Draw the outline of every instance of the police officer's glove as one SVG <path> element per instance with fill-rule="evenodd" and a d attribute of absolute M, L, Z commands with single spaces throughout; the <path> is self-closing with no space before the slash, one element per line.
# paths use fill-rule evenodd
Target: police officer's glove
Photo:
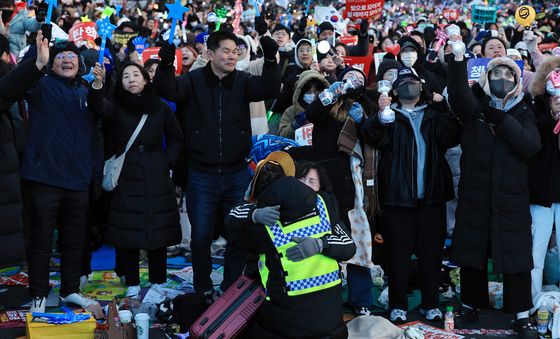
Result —
<path fill-rule="evenodd" d="M 163 45 L 160 49 L 158 54 L 163 65 L 172 65 L 175 59 L 175 52 L 176 48 L 174 44 L 170 44 L 166 42 Z"/>
<path fill-rule="evenodd" d="M 279 208 L 280 210 L 280 205 L 270 207 L 258 208 L 253 211 L 252 218 L 253 222 L 257 224 L 269 225 L 273 225 L 280 219 L 280 215 Z"/>
<path fill-rule="evenodd" d="M 299 244 L 287 249 L 286 253 L 288 260 L 296 262 L 300 261 L 322 252 L 323 248 L 323 243 L 321 239 L 314 238 L 310 237 L 293 237 L 291 240 Z"/>
<path fill-rule="evenodd" d="M 265 60 L 272 60 L 276 61 L 276 55 L 278 51 L 279 47 L 279 46 L 272 38 L 268 36 L 265 36 L 260 39 L 260 42 Z"/>

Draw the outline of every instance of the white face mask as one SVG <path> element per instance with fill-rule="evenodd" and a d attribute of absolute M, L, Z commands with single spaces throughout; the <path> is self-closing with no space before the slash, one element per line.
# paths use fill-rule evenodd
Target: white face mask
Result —
<path fill-rule="evenodd" d="M 307 104 L 311 104 L 316 98 L 318 96 L 314 93 L 305 93 L 303 97 L 303 101 L 307 103 Z"/>
<path fill-rule="evenodd" d="M 418 58 L 417 52 L 413 51 L 411 52 L 404 52 L 400 54 L 403 65 L 407 67 L 411 67 L 414 65 Z"/>

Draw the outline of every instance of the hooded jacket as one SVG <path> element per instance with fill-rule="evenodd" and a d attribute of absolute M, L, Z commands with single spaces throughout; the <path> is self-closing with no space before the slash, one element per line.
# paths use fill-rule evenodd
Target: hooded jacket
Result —
<path fill-rule="evenodd" d="M 414 39 L 408 36 L 405 36 L 399 40 L 398 44 L 402 46 L 405 44 L 411 45 L 411 46 L 417 53 L 417 60 L 412 66 L 423 80 L 425 80 L 426 85 L 430 93 L 434 92 L 438 93 L 442 93 L 445 86 L 445 81 L 427 69 L 426 69 L 424 65 L 424 61 L 425 57 L 421 47 Z M 400 63 L 404 65 L 401 59 L 401 52 L 398 56 L 397 59 Z"/>
<path fill-rule="evenodd" d="M 485 75 L 480 83 L 470 88 L 467 81 L 466 62 L 451 61 L 449 65 L 448 82 L 449 102 L 452 109 L 463 124 L 461 144 L 462 151 L 458 200 L 451 258 L 458 265 L 480 270 L 487 264 L 487 247 L 491 244 L 494 272 L 499 273 L 515 273 L 530 272 L 533 267 L 531 251 L 532 238 L 531 231 L 531 218 L 529 207 L 528 163 L 531 158 L 536 155 L 541 147 L 540 137 L 531 108 L 525 101 L 514 99 L 513 93 L 520 93 L 518 77 L 518 86 L 508 95 L 515 104 L 507 110 L 505 118 L 496 126 L 488 123 L 483 111 L 488 109 L 485 103 L 490 99 L 483 88 L 487 88 Z M 489 70 L 498 65 L 510 63 L 506 60 L 495 59 L 488 64 Z"/>
<path fill-rule="evenodd" d="M 284 111 L 280 122 L 279 131 L 279 135 L 285 137 L 294 139 L 295 132 L 291 125 L 297 114 L 301 112 L 305 111 L 302 90 L 305 85 L 314 79 L 320 81 L 327 88 L 330 86 L 329 82 L 319 73 L 313 70 L 309 70 L 301 73 L 292 97 L 292 105 Z"/>
<path fill-rule="evenodd" d="M 549 207 L 554 203 L 560 202 L 560 159 L 559 136 L 552 132 L 558 121 L 552 117 L 550 103 L 551 97 L 546 90 L 546 84 L 548 75 L 553 71 L 560 68 L 560 57 L 551 57 L 542 63 L 536 70 L 530 90 L 534 99 L 533 110 L 542 141 L 542 148 L 536 156 L 530 161 L 529 170 L 529 179 L 530 199 L 531 203 L 547 207 Z"/>
<path fill-rule="evenodd" d="M 19 10 L 15 16 L 10 20 L 9 25 L 10 28 L 8 38 L 10 42 L 10 52 L 18 57 L 20 52 L 26 47 L 27 32 L 33 33 L 39 30 L 42 24 L 33 17 L 28 17 L 28 10 Z"/>

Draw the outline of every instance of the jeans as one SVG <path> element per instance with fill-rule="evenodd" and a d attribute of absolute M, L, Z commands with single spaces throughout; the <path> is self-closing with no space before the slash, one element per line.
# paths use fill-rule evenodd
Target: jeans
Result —
<path fill-rule="evenodd" d="M 543 273 L 545 258 L 547 252 L 549 240 L 552 234 L 553 224 L 556 224 L 557 228 L 556 233 L 556 243 L 560 246 L 560 234 L 559 230 L 560 220 L 560 203 L 555 203 L 550 207 L 546 207 L 538 205 L 530 205 L 530 210 L 532 218 L 532 253 L 534 265 L 531 275 L 532 297 L 534 302 L 538 293 L 542 292 Z"/>
<path fill-rule="evenodd" d="M 349 304 L 355 307 L 360 307 L 362 306 L 369 307 L 373 305 L 373 299 L 372 295 L 373 283 L 370 268 L 351 264 L 347 264 L 348 300 Z"/>
<path fill-rule="evenodd" d="M 193 283 L 196 292 L 205 292 L 213 289 L 213 284 L 210 276 L 212 269 L 212 264 L 210 247 L 213 239 L 217 213 L 221 210 L 221 215 L 225 217 L 234 206 L 241 202 L 250 181 L 249 169 L 227 174 L 215 174 L 189 169 L 187 185 L 187 210 L 192 229 L 191 234 L 191 246 L 194 278 Z M 245 265 L 245 252 L 234 245 L 232 241 L 228 241 L 225 252 L 224 279 L 220 288 L 225 291 L 241 274 Z M 225 225 L 225 236 L 226 240 L 232 236 L 227 225 Z"/>
<path fill-rule="evenodd" d="M 79 281 L 82 269 L 82 264 L 86 233 L 86 219 L 89 206 L 89 192 L 74 191 L 29 181 L 24 184 L 29 195 L 30 209 L 30 244 L 28 252 L 30 293 L 34 297 L 46 297 L 49 293 L 49 261 L 51 256 L 54 230 L 58 225 L 59 233 L 59 243 L 61 254 L 61 285 L 60 294 L 63 298 L 70 294 L 79 292 Z"/>

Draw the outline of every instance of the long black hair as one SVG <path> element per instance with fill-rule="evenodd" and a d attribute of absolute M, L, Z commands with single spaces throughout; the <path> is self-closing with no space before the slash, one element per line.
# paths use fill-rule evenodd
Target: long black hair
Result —
<path fill-rule="evenodd" d="M 296 178 L 300 179 L 304 177 L 308 174 L 310 170 L 315 169 L 318 173 L 320 184 L 320 191 L 328 192 L 329 193 L 333 193 L 334 189 L 332 184 L 325 170 L 321 166 L 314 162 L 305 160 L 301 160 L 296 162 Z"/>

